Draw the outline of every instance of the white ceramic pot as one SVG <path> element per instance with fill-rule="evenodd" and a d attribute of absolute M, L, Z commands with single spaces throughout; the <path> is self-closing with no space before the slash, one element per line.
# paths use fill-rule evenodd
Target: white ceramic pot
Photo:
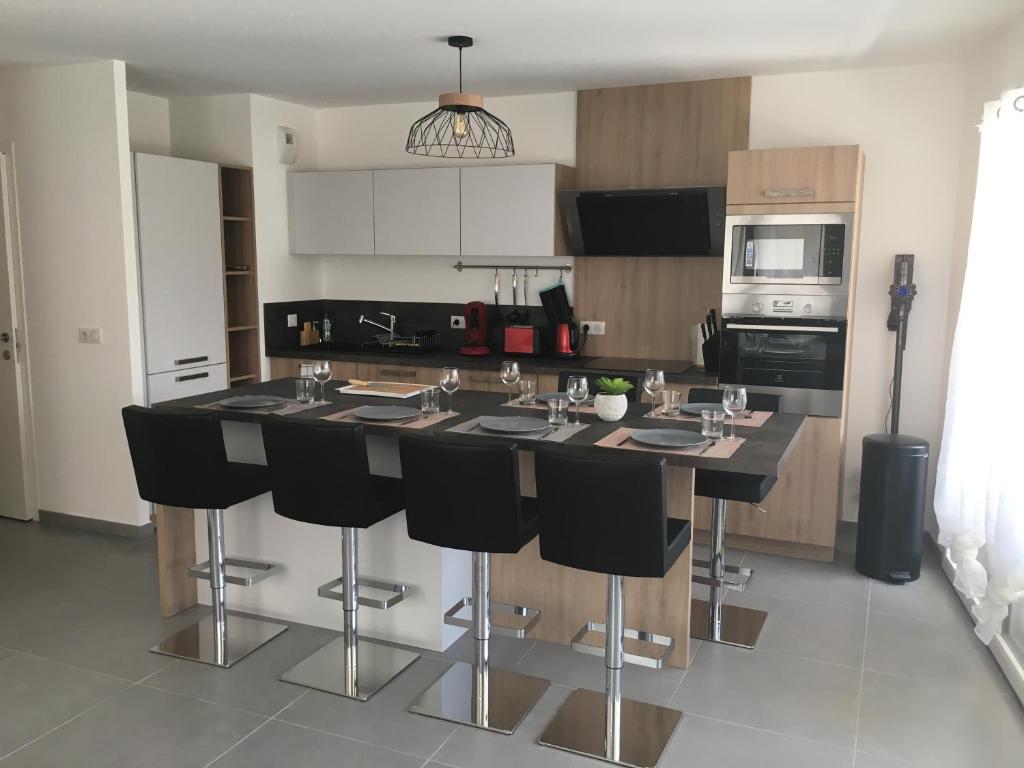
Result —
<path fill-rule="evenodd" d="M 625 394 L 610 395 L 608 394 L 598 393 L 595 397 L 594 407 L 597 414 L 602 420 L 609 422 L 618 421 L 626 414 L 628 405 Z"/>

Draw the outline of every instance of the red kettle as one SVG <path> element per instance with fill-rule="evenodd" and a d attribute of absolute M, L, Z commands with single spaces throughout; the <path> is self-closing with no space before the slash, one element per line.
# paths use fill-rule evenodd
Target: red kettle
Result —
<path fill-rule="evenodd" d="M 555 355 L 559 357 L 577 357 L 578 327 L 575 323 L 561 323 L 556 326 L 555 341 Z"/>

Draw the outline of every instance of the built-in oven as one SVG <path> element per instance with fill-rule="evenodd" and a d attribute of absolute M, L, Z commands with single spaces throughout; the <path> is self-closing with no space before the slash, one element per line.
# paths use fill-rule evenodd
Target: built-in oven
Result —
<path fill-rule="evenodd" d="M 731 315 L 723 318 L 720 342 L 720 383 L 750 386 L 755 391 L 781 394 L 785 412 L 838 417 L 841 413 L 846 351 L 847 319 L 839 317 L 767 317 L 759 315 Z"/>

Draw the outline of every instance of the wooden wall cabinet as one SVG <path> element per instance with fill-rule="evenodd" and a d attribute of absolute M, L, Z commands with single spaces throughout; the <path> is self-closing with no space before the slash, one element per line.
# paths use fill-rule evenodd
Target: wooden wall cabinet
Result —
<path fill-rule="evenodd" d="M 374 252 L 378 255 L 423 255 L 460 256 L 460 171 L 458 167 L 373 171 L 373 220 L 375 247 Z"/>
<path fill-rule="evenodd" d="M 294 254 L 372 254 L 374 250 L 374 187 L 373 170 L 356 171 L 330 171 L 296 172 L 288 174 L 288 195 L 290 252 Z"/>
<path fill-rule="evenodd" d="M 848 203 L 850 211 L 858 197 L 858 184 L 862 154 L 858 145 L 729 151 L 726 205 L 777 205 L 835 203 Z"/>
<path fill-rule="evenodd" d="M 507 256 L 551 257 L 568 254 L 558 196 L 559 191 L 570 186 L 573 173 L 573 168 L 552 164 L 532 165 L 473 166 L 461 168 L 461 255 L 466 256 L 502 257 Z"/>

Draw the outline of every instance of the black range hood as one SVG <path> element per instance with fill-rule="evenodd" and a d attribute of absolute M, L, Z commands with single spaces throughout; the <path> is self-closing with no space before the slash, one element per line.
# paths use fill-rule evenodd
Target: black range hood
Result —
<path fill-rule="evenodd" d="M 683 188 L 601 190 L 567 190 L 560 193 L 573 256 L 684 256 L 693 257 L 722 256 L 725 212 L 725 187 L 687 187 Z"/>

